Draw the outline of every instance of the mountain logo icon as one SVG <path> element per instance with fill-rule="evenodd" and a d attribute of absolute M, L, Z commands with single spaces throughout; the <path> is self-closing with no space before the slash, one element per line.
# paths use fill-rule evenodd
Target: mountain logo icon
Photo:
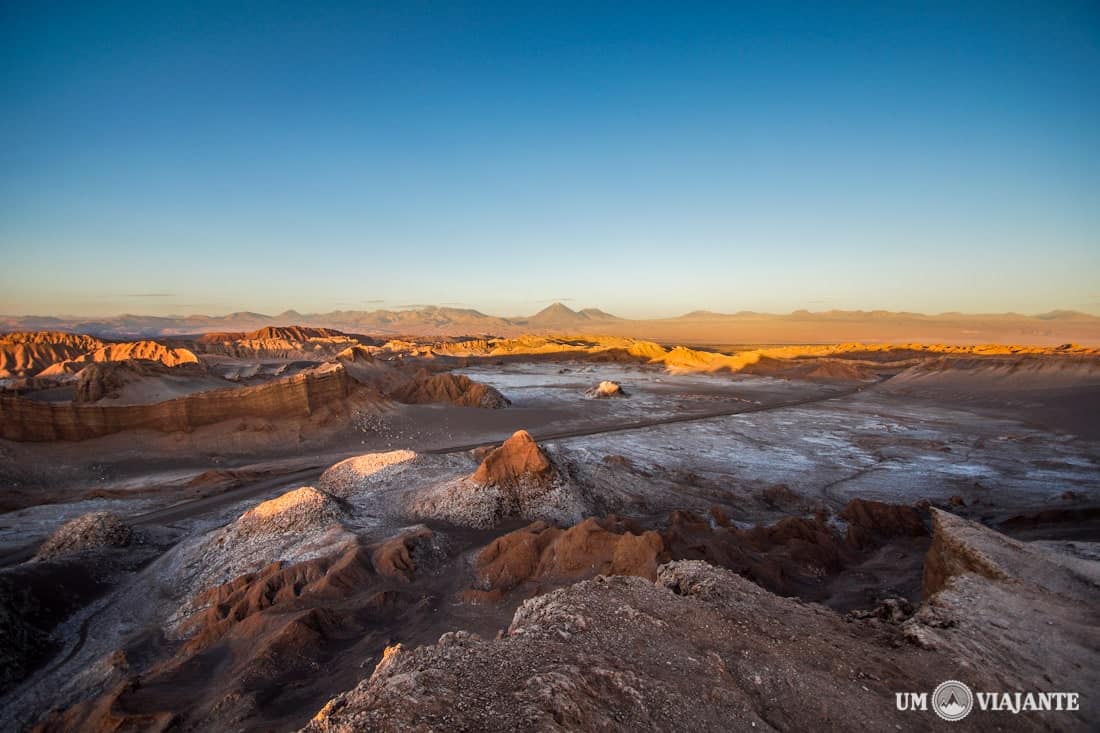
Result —
<path fill-rule="evenodd" d="M 932 706 L 937 715 L 944 720 L 953 722 L 965 718 L 972 711 L 974 700 L 973 693 L 967 685 L 955 680 L 948 680 L 937 686 L 932 696 Z"/>

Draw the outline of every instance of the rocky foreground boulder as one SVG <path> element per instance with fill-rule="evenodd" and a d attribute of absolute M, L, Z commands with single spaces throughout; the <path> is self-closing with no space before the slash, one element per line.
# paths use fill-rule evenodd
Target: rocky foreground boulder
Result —
<path fill-rule="evenodd" d="M 601 576 L 523 602 L 503 636 L 490 641 L 461 631 L 443 635 L 435 646 L 389 649 L 368 679 L 326 704 L 303 730 L 312 733 L 417 730 L 895 730 L 930 729 L 942 723 L 932 711 L 898 710 L 896 692 L 929 692 L 946 679 L 960 680 L 976 691 L 1064 691 L 1081 693 L 1079 711 L 1009 713 L 974 709 L 965 728 L 976 730 L 1090 730 L 1100 714 L 1100 701 L 1090 692 L 1100 687 L 1100 564 L 1015 542 L 991 530 L 934 509 L 936 540 L 930 559 L 940 584 L 915 617 L 900 625 L 876 618 L 846 618 L 821 606 L 775 595 L 745 578 L 700 561 L 675 561 L 658 567 L 656 583 L 637 576 Z"/>

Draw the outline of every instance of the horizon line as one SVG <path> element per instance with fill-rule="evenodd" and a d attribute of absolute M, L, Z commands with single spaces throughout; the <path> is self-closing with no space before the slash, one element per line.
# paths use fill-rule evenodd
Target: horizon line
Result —
<path fill-rule="evenodd" d="M 434 310 L 460 311 L 503 320 L 521 320 L 533 318 L 550 309 L 564 309 L 574 314 L 597 311 L 613 319 L 628 321 L 648 321 L 681 319 L 692 315 L 722 317 L 750 316 L 787 317 L 798 315 L 818 316 L 825 315 L 873 315 L 877 314 L 934 318 L 949 316 L 998 317 L 1010 316 L 1037 319 L 1076 315 L 1100 319 L 1100 314 L 1072 308 L 1054 308 L 1036 313 L 1024 313 L 1017 311 L 963 311 L 953 310 L 931 313 L 919 311 L 857 308 L 851 309 L 836 308 L 818 311 L 801 308 L 786 312 L 764 311 L 745 309 L 729 312 L 696 309 L 670 315 L 636 318 L 615 315 L 597 306 L 574 309 L 559 301 L 555 301 L 530 315 L 496 315 L 476 308 L 428 304 L 406 307 L 399 306 L 368 309 L 334 309 L 326 311 L 303 312 L 295 308 L 288 308 L 277 313 L 243 310 L 231 311 L 219 314 L 203 313 L 180 313 L 161 315 L 131 312 L 122 312 L 110 315 L 92 316 L 70 313 L 46 314 L 37 313 L 19 314 L 0 314 L 0 319 L 41 319 L 103 321 L 123 318 L 176 319 L 224 319 L 248 316 L 271 319 L 290 314 L 304 318 L 318 318 L 336 314 L 413 313 Z"/>

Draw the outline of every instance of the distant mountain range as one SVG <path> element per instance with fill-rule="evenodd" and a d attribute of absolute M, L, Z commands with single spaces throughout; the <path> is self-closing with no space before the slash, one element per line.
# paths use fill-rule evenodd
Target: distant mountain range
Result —
<path fill-rule="evenodd" d="M 232 331 L 250 331 L 270 326 L 303 326 L 339 329 L 346 332 L 384 336 L 512 336 L 524 333 L 573 332 L 645 338 L 668 343 L 728 345 L 749 344 L 869 342 L 972 343 L 1010 343 L 1052 345 L 1071 342 L 1100 346 L 1100 317 L 1075 311 L 1054 311 L 1037 315 L 944 313 L 933 315 L 905 312 L 873 311 L 798 311 L 783 315 L 744 311 L 731 314 L 696 311 L 672 318 L 641 320 L 620 318 L 596 308 L 574 310 L 561 303 L 555 303 L 533 315 L 524 317 L 497 317 L 471 309 L 432 306 L 405 310 L 341 311 L 309 315 L 292 310 L 273 315 L 242 311 L 221 316 L 199 315 L 168 317 L 127 314 L 101 319 L 36 316 L 0 316 L 0 331 L 51 330 L 84 333 L 103 338 L 146 338 Z"/>

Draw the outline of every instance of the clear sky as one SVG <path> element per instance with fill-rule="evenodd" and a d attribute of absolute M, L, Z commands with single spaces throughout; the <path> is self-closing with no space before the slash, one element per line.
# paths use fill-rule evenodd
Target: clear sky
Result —
<path fill-rule="evenodd" d="M 500 3 L 142 2 L 3 2 L 0 12 L 0 313 L 105 315 L 123 312 L 165 314 L 381 308 L 423 303 L 464 305 L 503 315 L 531 313 L 554 299 L 632 316 L 674 315 L 691 309 L 789 311 L 839 308 L 1040 312 L 1060 307 L 1100 313 L 1100 3 L 896 3 Z"/>

